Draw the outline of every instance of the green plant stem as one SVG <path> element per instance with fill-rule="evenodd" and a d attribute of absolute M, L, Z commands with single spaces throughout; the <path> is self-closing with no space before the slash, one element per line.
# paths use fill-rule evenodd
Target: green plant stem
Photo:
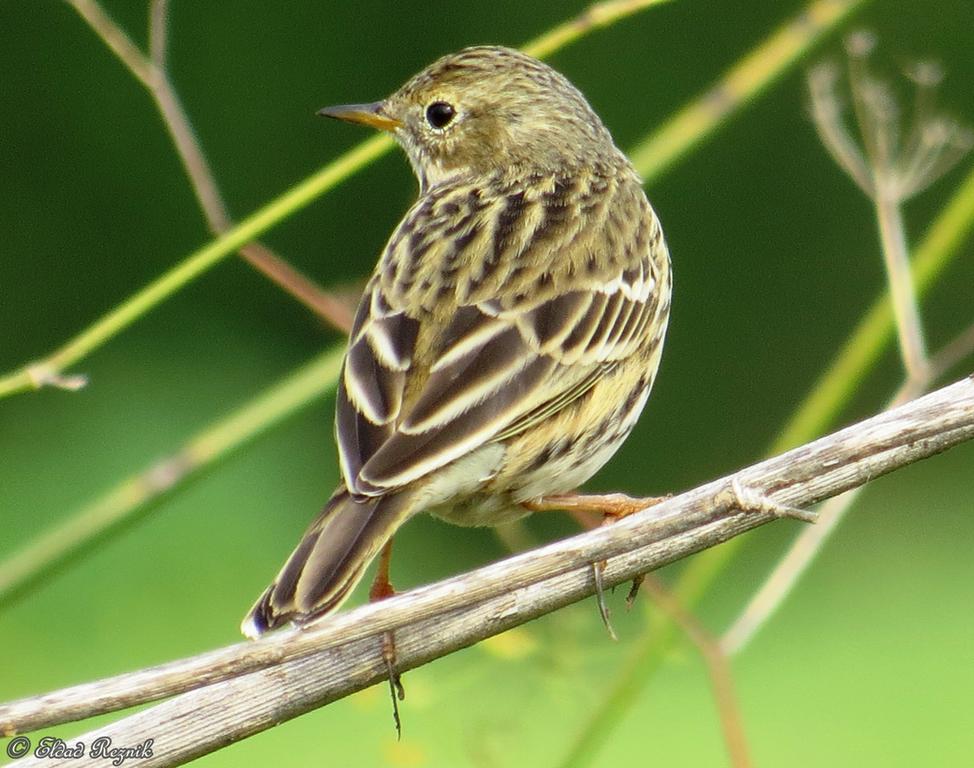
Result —
<path fill-rule="evenodd" d="M 739 105 L 756 97 L 805 56 L 820 41 L 868 0 L 814 0 L 796 17 L 785 24 L 728 70 L 715 86 L 682 109 L 653 134 L 634 148 L 630 154 L 631 160 L 645 179 L 656 178 L 713 132 L 714 126 L 736 112 Z"/>
<path fill-rule="evenodd" d="M 0 398 L 21 392 L 52 385 L 70 389 L 80 388 L 85 383 L 82 377 L 63 378 L 65 369 L 84 358 L 177 291 L 290 215 L 301 209 L 392 149 L 394 142 L 388 135 L 379 135 L 362 142 L 184 260 L 94 323 L 47 357 L 0 377 Z M 543 58 L 597 29 L 605 27 L 639 11 L 667 0 L 610 0 L 594 5 L 578 17 L 561 24 L 527 44 L 524 51 Z M 124 35 L 116 34 L 105 40 L 137 76 L 148 78 L 142 56 Z M 99 6 L 86 0 L 74 0 L 74 5 L 88 14 L 103 14 Z"/>
<path fill-rule="evenodd" d="M 537 58 L 544 59 L 595 30 L 609 26 L 626 17 L 655 5 L 659 5 L 671 0 L 606 0 L 594 4 L 578 16 L 554 27 L 521 47 L 524 52 Z"/>
<path fill-rule="evenodd" d="M 318 370 L 317 386 L 303 390 L 289 388 L 287 380 L 214 427 L 206 430 L 173 456 L 113 488 L 0 565 L 0 609 L 58 565 L 119 526 L 159 496 L 218 459 L 226 455 L 264 429 L 301 408 L 334 384 L 338 374 L 337 366 L 329 373 Z M 394 144 L 390 137 L 380 134 L 351 150 L 190 257 L 114 310 L 46 359 L 0 379 L 0 396 L 58 381 L 63 370 L 98 347 L 158 303 L 288 215 L 335 186 L 388 151 Z M 562 24 L 525 45 L 525 50 L 536 56 L 546 56 L 595 30 L 664 0 L 613 0 L 595 5 L 578 17 Z M 109 39 L 123 45 L 131 45 L 124 36 L 115 35 Z M 141 55 L 133 48 L 128 58 L 138 63 Z M 215 444 L 214 450 L 199 450 L 197 446 Z M 220 425 L 234 424 L 239 428 L 231 431 Z M 285 397 L 284 393 L 301 393 L 301 397 Z M 292 375 L 304 380 L 300 371 Z M 221 436 L 234 437 L 226 440 L 216 440 Z"/>
<path fill-rule="evenodd" d="M 898 197 L 887 192 L 880 183 L 873 200 L 890 290 L 893 312 L 899 337 L 899 348 L 908 380 L 923 380 L 928 366 L 927 352 L 917 299 L 910 273 L 908 248 L 902 213 L 902 203 Z"/>
<path fill-rule="evenodd" d="M 848 403 L 857 384 L 874 365 L 896 333 L 889 293 L 884 293 L 867 312 L 830 366 L 769 448 L 768 455 L 774 455 L 819 436 Z M 596 709 L 561 766 L 565 768 L 588 765 L 600 746 L 649 678 L 659 667 L 678 636 L 672 621 L 663 618 L 646 645 L 637 649 L 601 704 Z M 918 293 L 922 295 L 942 272 L 974 228 L 974 173 L 973 169 L 915 250 L 912 272 Z M 745 537 L 738 537 L 720 546 L 700 553 L 690 560 L 673 589 L 683 605 L 692 609 L 745 544 Z"/>
<path fill-rule="evenodd" d="M 66 368 L 85 357 L 179 289 L 298 209 L 304 206 L 386 152 L 393 142 L 388 136 L 378 135 L 362 143 L 241 222 L 225 234 L 199 250 L 94 323 L 48 357 L 0 379 L 0 397 L 30 389 L 35 389 L 57 379 Z"/>
<path fill-rule="evenodd" d="M 788 422 L 770 448 L 771 453 L 781 452 L 822 433 L 848 403 L 862 377 L 876 362 L 894 336 L 895 327 L 890 297 L 884 293 L 870 308 L 860 321 L 842 349 Z M 943 271 L 974 228 L 974 170 L 972 170 L 914 250 L 912 273 L 917 293 L 921 296 Z"/>
<path fill-rule="evenodd" d="M 76 555 L 109 532 L 132 520 L 136 511 L 145 511 L 149 505 L 219 458 L 223 458 L 255 438 L 267 429 L 312 403 L 335 385 L 344 352 L 342 345 L 315 358 L 249 403 L 201 432 L 174 454 L 136 475 L 126 479 L 0 564 L 0 609 L 6 606 L 55 566 Z"/>

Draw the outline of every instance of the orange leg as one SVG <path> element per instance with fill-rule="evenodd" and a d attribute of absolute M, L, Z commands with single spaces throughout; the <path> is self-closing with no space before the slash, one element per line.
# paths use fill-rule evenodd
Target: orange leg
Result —
<path fill-rule="evenodd" d="M 591 529 L 596 526 L 587 516 L 594 513 L 602 515 L 602 525 L 638 512 L 663 501 L 670 496 L 657 497 L 635 498 L 619 493 L 596 495 L 569 493 L 548 496 L 535 500 L 523 503 L 524 507 L 534 512 L 555 510 L 568 512 L 584 527 Z M 615 640 L 617 636 L 611 624 L 609 611 L 604 594 L 603 577 L 607 562 L 603 560 L 592 564 L 595 589 L 599 613 L 605 627 L 611 638 Z M 634 579 L 626 599 L 627 609 L 631 608 L 643 579 L 641 575 Z"/>
<path fill-rule="evenodd" d="M 405 692 L 397 666 L 397 659 L 394 635 L 391 631 L 387 631 L 382 634 L 381 642 L 382 658 L 385 663 L 387 671 L 393 708 L 393 714 L 397 737 L 401 739 L 401 722 L 399 713 L 398 702 L 405 699 Z M 392 538 L 384 546 L 379 557 L 378 568 L 369 591 L 369 602 L 376 602 L 396 594 L 389 577 L 390 571 L 392 548 Z"/>
<path fill-rule="evenodd" d="M 376 602 L 395 595 L 395 591 L 390 580 L 390 571 L 393 539 L 390 539 L 383 547 L 379 557 L 378 568 L 372 583 L 369 594 L 369 602 Z"/>
<path fill-rule="evenodd" d="M 668 496 L 660 497 L 635 498 L 619 493 L 596 495 L 571 493 L 547 496 L 523 503 L 524 507 L 534 512 L 555 510 L 573 513 L 597 513 L 607 517 L 619 519 L 643 510 L 668 498 Z"/>

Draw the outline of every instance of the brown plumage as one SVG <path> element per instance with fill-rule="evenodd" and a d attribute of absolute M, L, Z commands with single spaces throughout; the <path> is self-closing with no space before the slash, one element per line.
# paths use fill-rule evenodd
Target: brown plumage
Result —
<path fill-rule="evenodd" d="M 397 528 L 415 513 L 426 510 L 458 525 L 492 525 L 528 514 L 522 503 L 577 488 L 607 461 L 630 432 L 648 396 L 658 365 L 669 312 L 671 273 L 661 227 L 642 190 L 639 177 L 583 97 L 562 75 L 524 54 L 500 47 L 475 47 L 438 60 L 381 103 L 325 109 L 323 114 L 392 131 L 406 152 L 420 182 L 420 196 L 393 233 L 366 288 L 355 319 L 337 397 L 336 429 L 343 481 L 277 577 L 248 615 L 243 630 L 251 636 L 288 622 L 301 623 L 338 607 Z"/>

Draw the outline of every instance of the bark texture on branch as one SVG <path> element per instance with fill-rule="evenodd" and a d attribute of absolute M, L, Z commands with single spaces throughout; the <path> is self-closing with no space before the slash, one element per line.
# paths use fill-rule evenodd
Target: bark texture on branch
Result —
<path fill-rule="evenodd" d="M 387 674 L 380 650 L 382 632 L 394 629 L 400 669 L 405 671 L 593 594 L 592 563 L 608 559 L 603 582 L 612 586 L 776 519 L 774 513 L 757 505 L 741 510 L 739 488 L 778 503 L 802 508 L 974 437 L 974 375 L 961 381 L 824 438 L 682 494 L 614 524 L 569 538 L 451 579 L 323 620 L 302 630 L 286 632 L 152 668 L 0 706 L 0 733 L 10 734 L 79 719 L 178 694 L 170 700 L 77 738 L 87 744 L 104 735 L 118 745 L 134 745 L 153 738 L 153 757 L 138 762 L 141 767 L 177 765 L 378 682 Z M 25 758 L 13 766 L 94 766 L 102 763 L 85 758 L 64 760 Z"/>

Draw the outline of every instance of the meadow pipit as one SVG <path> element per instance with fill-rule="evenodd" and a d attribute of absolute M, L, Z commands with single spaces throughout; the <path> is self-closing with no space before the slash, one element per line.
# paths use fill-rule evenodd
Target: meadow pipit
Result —
<path fill-rule="evenodd" d="M 336 423 L 342 481 L 278 575 L 244 620 L 244 632 L 252 637 L 288 622 L 302 623 L 338 608 L 380 550 L 384 553 L 373 597 L 388 593 L 388 542 L 402 524 L 423 509 L 460 526 L 494 525 L 528 515 L 532 501 L 574 490 L 604 465 L 630 433 L 648 397 L 658 366 L 670 308 L 671 270 L 660 224 L 645 196 L 638 175 L 580 92 L 552 68 L 515 50 L 475 46 L 438 60 L 382 102 L 326 108 L 320 114 L 392 132 L 404 149 L 420 182 L 419 198 L 390 237 L 358 307 L 338 388 Z"/>

